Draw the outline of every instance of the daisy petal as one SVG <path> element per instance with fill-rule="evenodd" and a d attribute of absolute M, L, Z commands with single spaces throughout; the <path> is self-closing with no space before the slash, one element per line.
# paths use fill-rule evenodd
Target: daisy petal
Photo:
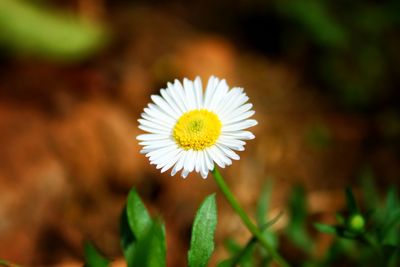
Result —
<path fill-rule="evenodd" d="M 142 141 L 143 141 L 160 140 L 169 138 L 169 136 L 168 135 L 156 134 L 141 134 L 136 137 L 137 140 Z"/>
<path fill-rule="evenodd" d="M 195 96 L 195 92 L 193 82 L 185 78 L 184 81 L 184 87 L 186 98 L 186 102 L 190 111 L 197 108 Z"/>
<path fill-rule="evenodd" d="M 250 127 L 257 125 L 257 121 L 255 120 L 247 120 L 239 122 L 238 123 L 225 126 L 225 124 L 222 128 L 222 132 L 228 132 L 237 131 L 249 128 Z"/>
<path fill-rule="evenodd" d="M 251 110 L 252 111 L 248 111 L 234 117 L 234 116 L 229 120 L 224 121 L 224 125 L 228 125 L 232 124 L 245 120 L 249 118 L 255 114 L 255 111 Z"/>
<path fill-rule="evenodd" d="M 182 155 L 181 156 L 178 160 L 176 164 L 173 168 L 171 172 L 171 176 L 173 176 L 182 169 L 185 161 L 185 159 L 187 155 L 187 151 L 183 151 Z"/>
<path fill-rule="evenodd" d="M 239 160 L 240 158 L 240 156 L 238 155 L 233 151 L 227 147 L 222 145 L 217 145 L 219 144 L 215 145 L 226 155 L 230 158 L 235 160 Z"/>
<path fill-rule="evenodd" d="M 232 160 L 239 160 L 239 155 L 234 151 L 243 151 L 247 140 L 253 139 L 254 135 L 245 129 L 256 125 L 257 121 L 251 118 L 254 114 L 252 103 L 246 103 L 249 99 L 242 88 L 237 87 L 230 89 L 225 80 L 212 76 L 209 78 L 204 94 L 201 79 L 197 76 L 193 82 L 185 78 L 182 83 L 176 79 L 173 83 L 168 83 L 166 88 L 160 90 L 160 95 L 151 95 L 152 103 L 148 104 L 138 121 L 138 128 L 148 133 L 141 134 L 136 137 L 142 147 L 141 152 L 149 159 L 150 163 L 163 173 L 171 169 L 171 176 L 181 172 L 181 176 L 185 178 L 192 172 L 199 173 L 203 179 L 207 178 L 209 172 L 213 170 L 215 165 L 223 168 L 232 164 Z"/>
<path fill-rule="evenodd" d="M 196 100 L 196 108 L 198 109 L 202 109 L 203 107 L 203 94 L 202 83 L 200 77 L 196 77 L 195 82 L 194 80 L 194 85 Z"/>
<path fill-rule="evenodd" d="M 208 81 L 207 87 L 206 87 L 204 103 L 204 108 L 208 108 L 209 104 L 211 101 L 216 90 L 215 91 L 217 83 L 218 85 L 219 79 L 214 77 L 215 76 L 211 76 Z"/>
<path fill-rule="evenodd" d="M 220 102 L 222 101 L 224 97 L 227 93 L 229 88 L 225 80 L 221 80 L 217 86 L 215 90 L 215 92 L 210 102 L 206 108 L 213 111 L 217 108 L 216 107 L 220 106 Z"/>

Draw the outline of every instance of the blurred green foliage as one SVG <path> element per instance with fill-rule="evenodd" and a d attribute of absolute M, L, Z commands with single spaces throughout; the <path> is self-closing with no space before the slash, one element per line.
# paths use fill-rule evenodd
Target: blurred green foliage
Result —
<path fill-rule="evenodd" d="M 272 231 L 267 228 L 263 230 L 269 240 L 274 240 L 275 247 L 279 249 L 278 239 L 285 238 L 285 247 L 293 247 L 297 253 L 288 259 L 293 266 L 315 267 L 342 266 L 383 266 L 396 267 L 400 262 L 400 203 L 398 195 L 394 187 L 389 188 L 384 201 L 380 202 L 380 197 L 370 177 L 365 175 L 363 181 L 363 191 L 364 201 L 360 205 L 356 200 L 351 189 L 345 189 L 345 195 L 347 206 L 345 214 L 337 214 L 338 225 L 333 226 L 319 223 L 313 224 L 318 231 L 337 236 L 322 256 L 316 252 L 317 247 L 315 234 L 310 227 L 310 215 L 307 210 L 306 199 L 306 194 L 303 188 L 299 186 L 294 187 L 289 198 L 288 207 L 288 223 L 282 234 Z M 230 239 L 226 241 L 226 248 L 231 255 L 229 259 L 223 261 L 217 266 L 222 267 L 233 266 L 249 267 L 260 266 L 269 266 L 273 263 L 271 257 L 251 238 L 248 243 L 241 245 Z M 257 218 L 265 217 L 271 192 L 271 184 L 268 189 L 261 194 L 258 206 Z M 275 223 L 276 219 L 270 222 Z M 365 211 L 359 207 L 362 206 Z"/>
<path fill-rule="evenodd" d="M 120 222 L 120 235 L 121 245 L 128 267 L 134 266 L 153 267 L 159 267 L 166 266 L 166 250 L 165 227 L 159 220 L 151 218 L 145 206 L 134 188 L 129 193 L 126 205 L 122 212 Z"/>
<path fill-rule="evenodd" d="M 353 240 L 353 247 L 343 251 L 343 255 L 347 253 L 357 257 L 353 259 L 353 266 L 389 266 L 394 267 L 400 265 L 400 201 L 396 189 L 392 187 L 389 189 L 384 203 L 375 203 L 367 202 L 368 211 L 363 212 L 359 209 L 352 192 L 350 189 L 346 189 L 347 209 L 347 216 L 338 213 L 338 224 L 334 226 L 323 224 L 314 224 L 319 231 L 335 235 L 340 238 Z M 369 188 L 364 194 L 365 199 L 370 197 L 366 194 L 367 191 L 374 199 L 378 195 Z M 369 185 L 363 188 L 368 188 Z"/>
<path fill-rule="evenodd" d="M 228 267 L 239 266 L 243 267 L 264 266 L 272 262 L 272 258 L 264 249 L 257 245 L 257 239 L 253 236 L 243 247 L 232 239 L 228 239 L 225 243 L 226 248 L 230 254 L 229 258 L 220 262 L 217 267 Z M 264 237 L 275 250 L 278 246 L 278 238 L 274 233 L 268 230 L 268 228 L 275 224 L 281 217 L 282 213 L 280 213 L 275 217 L 267 222 L 266 217 L 270 203 L 270 198 L 272 190 L 272 184 L 271 179 L 264 187 L 261 192 L 257 206 L 256 217 L 257 221 L 257 225 L 260 229 Z"/>
<path fill-rule="evenodd" d="M 321 233 L 334 235 L 334 239 L 323 254 L 317 252 L 317 242 L 316 233 L 310 230 L 310 215 L 307 210 L 305 189 L 298 186 L 294 187 L 289 198 L 288 207 L 288 223 L 281 233 L 273 231 L 269 228 L 280 219 L 281 213 L 271 220 L 266 221 L 272 190 L 271 182 L 264 188 L 258 201 L 256 217 L 258 226 L 264 237 L 275 249 L 279 250 L 279 240 L 285 238 L 285 248 L 295 248 L 295 254 L 286 255 L 292 266 L 317 267 L 340 266 L 373 267 L 378 266 L 395 267 L 400 264 L 400 200 L 396 187 L 389 187 L 383 203 L 367 171 L 364 175 L 362 188 L 364 201 L 358 203 L 350 188 L 345 190 L 346 208 L 345 212 L 336 214 L 338 224 L 332 225 L 320 223 L 314 223 L 314 228 Z M 134 266 L 149 267 L 159 267 L 166 266 L 166 235 L 164 225 L 157 219 L 152 219 L 136 191 L 132 189 L 129 194 L 127 203 L 122 212 L 120 223 L 121 244 L 128 267 Z M 198 266 L 202 267 L 206 266 L 214 250 L 214 237 L 217 218 L 215 195 L 210 195 L 203 202 L 197 212 L 193 226 L 190 249 L 188 255 L 188 266 L 193 267 Z M 239 244 L 232 239 L 226 241 L 225 246 L 230 254 L 229 258 L 220 262 L 217 267 L 235 267 L 271 266 L 273 259 L 253 235 L 244 245 Z M 88 243 L 85 246 L 85 266 L 109 266 L 110 262 L 92 245 Z M 0 266 L 14 266 L 0 259 Z"/>
<path fill-rule="evenodd" d="M 393 0 L 379 2 L 375 1 L 345 1 L 323 0 L 286 1 L 276 0 L 272 6 L 276 11 L 276 15 L 280 18 L 284 41 L 290 42 L 290 46 L 285 46 L 289 53 L 297 50 L 296 46 L 308 56 L 309 69 L 313 73 L 313 77 L 320 81 L 326 88 L 331 89 L 333 93 L 341 102 L 349 107 L 365 109 L 391 101 L 392 92 L 396 90 L 397 78 L 399 74 L 398 67 L 400 60 L 400 53 L 397 48 L 400 44 L 398 36 L 400 23 L 400 2 Z"/>
<path fill-rule="evenodd" d="M 312 41 L 322 46 L 336 48 L 342 48 L 347 45 L 348 33 L 342 25 L 336 21 L 336 19 L 330 15 L 329 8 L 326 1 L 318 1 L 307 0 L 303 1 L 276 1 L 276 7 L 280 15 L 291 19 L 300 27 L 306 31 Z"/>
<path fill-rule="evenodd" d="M 197 18 L 197 24 L 208 29 L 218 30 L 233 36 L 239 44 L 244 44 L 269 56 L 280 60 L 285 59 L 291 64 L 296 66 L 309 82 L 325 92 L 345 108 L 354 111 L 364 112 L 378 109 L 389 105 L 398 109 L 395 99 L 398 98 L 400 52 L 398 48 L 400 44 L 400 1 L 396 0 L 379 1 L 371 0 L 356 0 L 352 1 L 338 0 L 303 0 L 299 1 L 287 0 L 253 0 L 255 1 L 223 2 L 213 14 L 213 20 L 205 22 L 203 18 L 211 12 L 208 7 Z M 220 16 L 221 12 L 228 15 Z"/>
<path fill-rule="evenodd" d="M 0 47 L 8 51 L 18 54 L 42 57 L 60 61 L 75 61 L 86 57 L 94 53 L 104 42 L 106 37 L 104 28 L 99 25 L 80 20 L 75 16 L 55 12 L 33 4 L 28 1 L 16 0 L 0 0 Z"/>
<path fill-rule="evenodd" d="M 120 241 L 124 256 L 128 267 L 161 267 L 166 266 L 166 233 L 164 224 L 158 219 L 151 218 L 149 213 L 135 189 L 133 187 L 128 195 L 127 202 L 121 214 L 120 221 Z M 214 250 L 214 237 L 217 220 L 217 213 L 215 197 L 214 194 L 205 198 L 198 211 L 195 218 L 192 230 L 190 249 L 188 253 L 188 267 L 205 267 L 207 264 Z M 90 244 L 85 244 L 85 266 L 89 267 L 94 266 L 98 267 L 105 266 L 109 266 L 110 262 L 96 250 L 94 246 Z"/>
<path fill-rule="evenodd" d="M 84 246 L 85 263 L 85 267 L 106 267 L 109 265 L 109 261 L 97 251 L 97 250 L 92 244 L 88 243 L 87 242 Z"/>

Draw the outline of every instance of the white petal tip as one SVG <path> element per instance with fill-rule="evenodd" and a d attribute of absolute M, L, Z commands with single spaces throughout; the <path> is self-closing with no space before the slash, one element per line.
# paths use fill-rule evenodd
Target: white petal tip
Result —
<path fill-rule="evenodd" d="M 202 173 L 201 175 L 202 179 L 207 179 L 208 175 L 208 173 L 204 174 Z"/>

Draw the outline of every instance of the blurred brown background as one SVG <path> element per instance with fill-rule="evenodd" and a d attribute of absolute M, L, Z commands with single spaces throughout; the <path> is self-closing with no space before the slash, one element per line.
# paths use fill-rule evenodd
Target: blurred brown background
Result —
<path fill-rule="evenodd" d="M 82 260 L 82 241 L 91 239 L 106 255 L 116 259 L 121 257 L 118 238 L 118 217 L 130 187 L 135 186 L 151 211 L 165 220 L 167 229 L 169 266 L 185 266 L 191 224 L 195 211 L 203 198 L 217 189 L 212 179 L 204 180 L 194 174 L 185 180 L 160 173 L 141 155 L 135 137 L 139 132 L 136 121 L 151 96 L 173 79 L 203 77 L 203 85 L 211 74 L 227 79 L 229 86 L 243 86 L 254 105 L 259 125 L 254 128 L 256 139 L 249 142 L 239 161 L 223 171 L 232 189 L 248 211 L 252 212 L 262 184 L 271 179 L 274 183 L 272 207 L 277 212 L 285 207 L 288 193 L 293 185 L 302 184 L 306 188 L 311 212 L 322 217 L 343 207 L 341 191 L 347 185 L 357 186 L 362 170 L 372 170 L 377 184 L 382 188 L 389 184 L 398 184 L 400 123 L 398 82 L 400 54 L 397 48 L 400 44 L 397 13 L 399 5 L 394 0 L 385 4 L 355 1 L 344 10 L 340 1 L 326 1 L 322 4 L 294 4 L 289 1 L 220 1 L 122 1 L 91 0 L 27 1 L 0 0 L 0 257 L 28 266 L 78 266 Z M 223 199 L 219 199 L 219 222 L 217 232 L 217 249 L 212 265 L 226 255 L 222 242 L 229 235 L 244 243 L 249 235 Z"/>

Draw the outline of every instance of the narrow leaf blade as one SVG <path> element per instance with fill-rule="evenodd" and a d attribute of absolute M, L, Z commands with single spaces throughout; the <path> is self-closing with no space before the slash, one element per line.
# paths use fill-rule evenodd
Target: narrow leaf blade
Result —
<path fill-rule="evenodd" d="M 217 222 L 217 211 L 216 207 L 215 194 L 212 194 L 206 198 L 202 204 L 197 212 L 194 222 L 192 230 L 190 249 L 188 253 L 188 257 L 189 267 L 202 267 L 206 266 L 211 256 L 214 249 L 214 238 L 215 230 Z"/>
<path fill-rule="evenodd" d="M 323 233 L 330 234 L 336 234 L 337 232 L 336 228 L 333 226 L 320 223 L 314 223 L 314 227 L 319 231 Z"/>
<path fill-rule="evenodd" d="M 272 180 L 269 180 L 263 188 L 259 199 L 257 205 L 257 210 L 256 214 L 257 224 L 260 226 L 266 223 L 266 214 L 267 214 L 270 202 L 271 195 L 272 189 Z"/>
<path fill-rule="evenodd" d="M 128 261 L 128 258 L 132 257 L 132 253 L 134 244 L 136 240 L 136 239 L 129 225 L 127 213 L 127 207 L 125 206 L 122 211 L 120 219 L 120 243 L 125 257 Z"/>
<path fill-rule="evenodd" d="M 88 267 L 105 267 L 109 266 L 110 261 L 108 260 L 102 255 L 97 250 L 91 243 L 86 243 L 84 246 L 85 266 Z"/>
<path fill-rule="evenodd" d="M 128 267 L 138 267 L 136 266 L 145 267 L 166 267 L 166 245 L 165 230 L 164 225 L 157 221 L 154 221 L 148 230 L 138 242 L 135 247 L 134 256 L 128 260 Z"/>
<path fill-rule="evenodd" d="M 139 196 L 134 188 L 132 188 L 128 196 L 127 205 L 127 217 L 130 228 L 137 239 L 140 239 L 147 231 L 151 225 L 152 221 L 150 216 L 147 210 Z"/>
<path fill-rule="evenodd" d="M 351 189 L 352 188 L 347 187 L 345 191 L 346 197 L 347 206 L 351 214 L 358 213 L 359 213 L 359 210 L 353 193 Z"/>

